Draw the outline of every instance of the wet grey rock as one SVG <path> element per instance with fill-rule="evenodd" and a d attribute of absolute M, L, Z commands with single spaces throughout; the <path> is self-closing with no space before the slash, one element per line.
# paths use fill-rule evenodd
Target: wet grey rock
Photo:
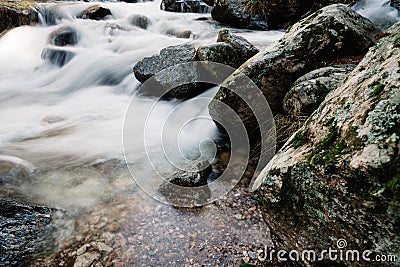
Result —
<path fill-rule="evenodd" d="M 88 8 L 80 14 L 79 18 L 85 19 L 98 20 L 102 20 L 106 18 L 108 16 L 112 16 L 112 14 L 110 10 L 106 8 L 102 7 L 98 5 L 95 5 Z"/>
<path fill-rule="evenodd" d="M 400 0 L 391 0 L 390 3 L 391 6 L 396 8 L 396 9 L 400 10 Z"/>
<path fill-rule="evenodd" d="M 73 266 L 74 267 L 87 267 L 92 266 L 93 263 L 100 258 L 100 254 L 92 252 L 88 252 L 84 254 L 79 256 L 78 256 Z"/>
<path fill-rule="evenodd" d="M 135 77 L 142 83 L 144 82 L 154 75 L 153 79 L 150 82 L 150 84 L 146 84 L 140 88 L 138 92 L 144 95 L 148 95 L 161 97 L 165 99 L 176 98 L 188 98 L 196 95 L 211 87 L 209 85 L 205 85 L 197 82 L 199 77 L 198 71 L 178 64 L 194 62 L 196 55 L 196 51 L 193 45 L 187 44 L 172 46 L 165 48 L 160 51 L 160 54 L 145 58 L 136 64 L 133 69 Z M 170 67 L 175 67 L 167 71 L 159 72 Z M 182 85 L 182 81 L 186 81 L 188 82 Z"/>
<path fill-rule="evenodd" d="M 194 61 L 195 57 L 195 49 L 193 45 L 187 44 L 172 46 L 165 48 L 161 50 L 159 55 L 155 55 L 150 57 L 146 57 L 140 61 L 135 65 L 133 69 L 135 77 L 142 83 L 143 83 L 152 76 L 156 73 L 166 68 L 182 63 L 190 62 Z"/>
<path fill-rule="evenodd" d="M 250 15 L 250 13 L 242 0 L 215 0 L 214 5 L 211 11 L 212 18 L 217 21 L 225 25 L 233 27 L 254 29 L 261 30 L 267 30 L 268 28 L 266 19 L 262 18 L 259 14 L 254 15 Z"/>
<path fill-rule="evenodd" d="M 70 27 L 61 27 L 50 34 L 49 38 L 51 44 L 57 46 L 76 45 L 78 42 L 78 35 L 75 29 L 74 29 Z"/>
<path fill-rule="evenodd" d="M 231 66 L 231 67 L 236 68 L 240 65 L 239 59 L 234 48 L 230 45 L 225 43 L 218 43 L 216 44 L 208 45 L 204 46 L 200 46 L 197 51 L 197 58 L 201 61 L 210 61 L 219 63 Z"/>
<path fill-rule="evenodd" d="M 325 98 L 328 93 L 339 87 L 342 82 L 346 79 L 348 75 L 355 67 L 355 65 L 341 65 L 337 66 L 327 67 L 315 70 L 297 79 L 290 90 L 286 95 L 283 101 L 283 108 L 288 114 L 294 118 L 301 116 L 307 116 L 317 109 L 320 104 Z"/>
<path fill-rule="evenodd" d="M 225 81 L 209 106 L 210 114 L 217 121 L 223 121 L 224 113 L 219 111 L 220 107 L 219 100 L 234 109 L 245 124 L 247 130 L 251 132 L 258 127 L 258 123 L 245 103 L 232 92 L 225 88 L 239 81 L 243 75 L 249 77 L 259 88 L 267 100 L 274 114 L 283 112 L 283 98 L 297 79 L 308 72 L 316 69 L 321 61 L 346 56 L 363 54 L 376 42 L 375 35 L 382 32 L 367 19 L 361 16 L 348 7 L 340 5 L 332 5 L 318 11 L 298 22 L 286 33 L 282 39 L 271 44 L 245 63 L 229 77 Z"/>
<path fill-rule="evenodd" d="M 32 7 L 32 2 L 26 1 L 4 1 L 0 3 L 0 33 L 6 30 L 23 25 L 32 25 L 38 23 L 38 14 L 36 10 Z"/>
<path fill-rule="evenodd" d="M 219 31 L 218 35 L 217 42 L 224 42 L 230 45 L 235 49 L 238 56 L 241 64 L 242 64 L 250 58 L 257 54 L 259 51 L 258 49 L 244 38 L 240 36 L 234 34 L 230 31 L 227 29 L 223 29 Z"/>
<path fill-rule="evenodd" d="M 31 259 L 35 252 L 39 251 L 44 245 L 43 241 L 47 237 L 46 227 L 51 221 L 51 210 L 46 207 L 22 204 L 10 200 L 0 199 L 0 266 L 25 266 Z"/>
<path fill-rule="evenodd" d="M 151 20 L 146 16 L 139 14 L 133 14 L 135 15 L 131 15 L 128 19 L 130 24 L 138 27 L 143 29 L 147 29 L 151 24 Z"/>
<path fill-rule="evenodd" d="M 73 52 L 58 48 L 54 47 L 45 47 L 42 52 L 41 57 L 45 62 L 49 62 L 51 64 L 61 67 L 68 63 L 74 56 L 75 55 Z"/>
<path fill-rule="evenodd" d="M 173 12 L 190 13 L 208 13 L 211 7 L 204 2 L 200 0 L 162 0 L 160 7 L 161 10 Z"/>
<path fill-rule="evenodd" d="M 207 183 L 207 179 L 212 172 L 212 168 L 208 161 L 204 161 L 195 166 L 191 167 L 188 171 L 178 170 L 173 174 L 166 178 L 166 181 L 159 186 L 159 191 L 172 205 L 181 206 L 186 206 L 190 205 L 197 206 L 197 203 L 203 203 L 211 196 L 211 192 L 208 187 Z M 185 188 L 190 188 L 192 187 L 196 187 L 199 189 L 194 193 L 191 191 L 186 191 Z M 176 185 L 179 186 L 177 189 Z"/>
<path fill-rule="evenodd" d="M 0 186 L 6 184 L 21 185 L 25 181 L 30 178 L 33 170 L 33 166 L 28 162 L 19 158 L 14 157 L 10 156 L 0 156 Z"/>
<path fill-rule="evenodd" d="M 170 36 L 174 36 L 178 38 L 188 39 L 193 36 L 193 35 L 192 31 L 188 30 L 178 31 L 178 32 L 172 29 L 166 31 L 166 34 Z"/>
<path fill-rule="evenodd" d="M 400 151 L 400 70 L 398 62 L 400 61 L 400 24 L 397 24 L 390 35 L 380 40 L 367 54 L 342 85 L 330 93 L 299 131 L 293 135 L 280 151 L 272 159 L 258 177 L 254 187 L 260 186 L 255 193 L 261 205 L 263 214 L 279 247 L 284 249 L 302 251 L 311 247 L 318 252 L 327 247 L 337 247 L 336 243 L 339 238 L 347 240 L 347 248 L 360 251 L 370 250 L 381 255 L 385 254 L 400 255 L 400 241 L 398 237 L 400 222 Z"/>

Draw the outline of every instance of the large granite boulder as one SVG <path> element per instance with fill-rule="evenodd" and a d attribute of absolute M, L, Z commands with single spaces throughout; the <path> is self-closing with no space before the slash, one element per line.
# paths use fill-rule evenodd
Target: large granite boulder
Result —
<path fill-rule="evenodd" d="M 255 82 L 267 100 L 273 113 L 279 113 L 283 111 L 283 98 L 290 89 L 293 82 L 301 76 L 312 70 L 317 68 L 321 61 L 328 61 L 334 58 L 352 55 L 359 55 L 364 53 L 376 42 L 375 35 L 381 33 L 369 20 L 361 16 L 349 8 L 341 5 L 331 5 L 320 10 L 305 18 L 294 25 L 288 33 L 280 40 L 271 44 L 249 60 L 231 75 L 224 83 L 209 106 L 211 116 L 217 121 L 222 121 L 224 113 L 220 111 L 221 106 L 220 101 L 229 106 L 238 114 L 243 121 L 248 131 L 252 131 L 259 126 L 249 107 L 230 90 L 226 89 L 231 87 L 245 75 Z"/>
<path fill-rule="evenodd" d="M 38 14 L 36 10 L 32 6 L 32 2 L 28 1 L 5 1 L 0 3 L 0 33 L 5 30 L 9 29 L 23 25 L 30 25 L 38 23 Z"/>
<path fill-rule="evenodd" d="M 230 30 L 226 29 L 221 29 L 218 33 L 217 43 L 218 42 L 223 42 L 228 44 L 232 46 L 235 50 L 239 58 L 241 65 L 245 62 L 260 51 L 257 48 L 244 38 L 240 36 L 233 34 Z"/>
<path fill-rule="evenodd" d="M 261 204 L 263 214 L 279 247 L 289 250 L 303 251 L 311 248 L 317 251 L 329 248 L 338 249 L 339 239 L 347 241 L 346 250 L 357 250 L 361 253 L 366 250 L 373 251 L 368 257 L 373 260 L 376 254 L 395 255 L 399 258 L 400 252 L 400 93 L 400 23 L 387 38 L 382 39 L 370 50 L 362 61 L 339 88 L 331 92 L 298 132 L 294 134 L 269 163 L 257 179 L 254 187 L 260 186 L 255 193 Z M 359 264 L 367 266 L 373 262 L 364 261 Z M 344 260 L 340 264 L 350 264 Z"/>
<path fill-rule="evenodd" d="M 254 29 L 261 30 L 268 30 L 267 21 L 259 14 L 251 15 L 247 8 L 242 0 L 215 0 L 214 5 L 211 11 L 212 18 L 217 21 L 225 25 L 233 27 Z"/>
<path fill-rule="evenodd" d="M 0 266 L 26 266 L 34 254 L 37 251 L 45 246 L 44 240 L 46 239 L 46 227 L 51 221 L 51 210 L 46 207 L 23 204 L 8 200 L 0 199 Z"/>
<path fill-rule="evenodd" d="M 346 79 L 348 75 L 355 67 L 355 65 L 335 65 L 337 66 L 326 67 L 315 70 L 297 79 L 290 90 L 286 95 L 283 101 L 283 107 L 286 113 L 295 118 L 301 116 L 309 116 L 312 112 L 316 110 L 325 98 L 328 93 L 336 89 Z"/>

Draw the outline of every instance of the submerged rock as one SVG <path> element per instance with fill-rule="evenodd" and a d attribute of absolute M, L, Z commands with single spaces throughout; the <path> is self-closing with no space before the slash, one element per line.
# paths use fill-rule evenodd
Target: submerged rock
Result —
<path fill-rule="evenodd" d="M 203 161 L 196 166 L 191 168 L 187 171 L 180 170 L 175 173 L 165 180 L 167 181 L 160 185 L 159 191 L 171 204 L 179 206 L 181 205 L 185 206 L 192 205 L 197 206 L 196 203 L 203 203 L 211 196 L 211 192 L 207 185 L 207 179 L 212 171 L 212 167 L 208 161 Z M 185 188 L 191 188 L 195 187 L 199 189 L 194 192 L 192 191 L 186 191 Z"/>
<path fill-rule="evenodd" d="M 334 90 L 346 79 L 348 75 L 355 67 L 355 65 L 339 65 L 337 66 L 327 67 L 315 70 L 297 79 L 290 90 L 286 95 L 283 101 L 283 108 L 291 117 L 308 116 L 315 110 L 316 110 L 329 92 Z"/>
<path fill-rule="evenodd" d="M 299 77 L 316 68 L 321 61 L 348 55 L 359 55 L 365 53 L 371 45 L 375 43 L 375 35 L 381 32 L 369 20 L 361 16 L 349 8 L 341 5 L 333 5 L 324 8 L 295 24 L 285 35 L 281 40 L 273 43 L 246 62 L 225 81 L 209 106 L 211 116 L 217 121 L 222 121 L 224 114 L 218 110 L 222 107 L 219 100 L 231 107 L 242 119 L 248 132 L 258 128 L 258 124 L 247 105 L 231 91 L 225 88 L 239 81 L 244 74 L 254 81 L 267 100 L 274 115 L 283 111 L 283 99 L 293 83 Z"/>
<path fill-rule="evenodd" d="M 129 16 L 128 20 L 130 24 L 138 27 L 143 29 L 147 29 L 151 24 L 151 20 L 146 16 L 139 14 L 135 14 L 130 16 Z"/>
<path fill-rule="evenodd" d="M 111 11 L 107 8 L 102 7 L 98 5 L 95 5 L 88 8 L 84 11 L 83 11 L 79 17 L 80 18 L 85 19 L 98 20 L 102 20 L 106 17 L 108 16 L 112 16 L 112 15 Z"/>
<path fill-rule="evenodd" d="M 258 177 L 255 185 L 261 185 L 256 194 L 263 210 L 264 217 L 270 227 L 280 248 L 301 251 L 312 248 L 317 252 L 330 247 L 337 248 L 336 242 L 341 238 L 347 241 L 346 249 L 362 251 L 371 250 L 373 254 L 400 255 L 400 241 L 398 235 L 400 228 L 400 68 L 400 23 L 389 36 L 380 40 L 367 54 L 362 61 L 339 88 L 330 93 L 320 106 L 305 123 L 304 127 L 294 134 Z"/>
<path fill-rule="evenodd" d="M 232 46 L 235 50 L 239 58 L 241 65 L 260 51 L 253 45 L 244 38 L 240 36 L 234 34 L 230 31 L 227 29 L 223 29 L 219 31 L 218 35 L 217 42 L 224 42 Z"/>
<path fill-rule="evenodd" d="M 50 34 L 49 39 L 51 44 L 57 46 L 76 45 L 78 42 L 78 35 L 75 29 L 74 29 L 70 27 L 61 27 Z"/>
<path fill-rule="evenodd" d="M 215 0 L 214 5 L 211 11 L 212 18 L 217 21 L 228 26 L 241 28 L 245 28 L 261 30 L 267 30 L 267 20 L 263 19 L 261 15 L 250 15 L 250 13 L 242 0 Z"/>
<path fill-rule="evenodd" d="M 68 63 L 74 56 L 76 54 L 72 53 L 74 52 L 68 51 L 54 47 L 47 47 L 43 49 L 41 56 L 42 59 L 51 64 L 56 65 L 61 67 Z"/>
<path fill-rule="evenodd" d="M 17 1 L 19 2 L 11 1 L 6 1 L 4 2 L 0 2 L 0 33 L 5 30 L 24 25 L 30 25 L 38 23 L 38 14 L 36 10 L 32 6 L 32 2 L 28 1 Z"/>
<path fill-rule="evenodd" d="M 46 227 L 51 221 L 51 210 L 46 207 L 22 204 L 7 200 L 0 199 L 0 265 L 5 266 L 26 266 L 36 251 L 37 252 L 43 245 L 44 247 L 43 240 L 45 239 Z"/>
<path fill-rule="evenodd" d="M 32 172 L 34 168 L 30 163 L 22 159 L 16 157 L 10 156 L 0 156 L 0 185 L 7 184 L 21 185 L 26 179 L 30 178 Z"/>
<path fill-rule="evenodd" d="M 208 13 L 211 7 L 207 5 L 204 1 L 198 0 L 162 0 L 160 7 L 161 10 L 173 12 L 190 13 Z"/>
<path fill-rule="evenodd" d="M 239 66 L 239 60 L 235 50 L 231 45 L 224 43 L 218 43 L 216 44 L 208 45 L 204 46 L 200 46 L 197 51 L 197 58 L 201 61 L 210 61 L 219 63 L 231 66 L 231 67 L 236 68 Z"/>

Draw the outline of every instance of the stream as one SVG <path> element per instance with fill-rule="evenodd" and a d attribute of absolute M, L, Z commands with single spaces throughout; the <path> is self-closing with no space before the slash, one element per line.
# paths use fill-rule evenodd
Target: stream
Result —
<path fill-rule="evenodd" d="M 160 0 L 142 3 L 105 2 L 100 5 L 111 10 L 112 17 L 101 21 L 77 18 L 80 13 L 93 4 L 81 2 L 58 2 L 39 5 L 41 23 L 36 26 L 22 26 L 7 32 L 0 40 L 0 155 L 21 158 L 32 168 L 32 175 L 23 181 L 3 187 L 0 192 L 25 201 L 54 208 L 53 224 L 54 228 L 44 250 L 33 259 L 30 266 L 72 266 L 80 248 L 98 255 L 99 266 L 163 266 L 167 265 L 198 266 L 236 266 L 244 261 L 256 262 L 256 251 L 272 244 L 269 231 L 248 189 L 240 185 L 218 200 L 201 208 L 174 208 L 155 200 L 140 189 L 126 168 L 122 138 L 125 114 L 139 83 L 133 75 L 132 68 L 142 58 L 156 54 L 167 46 L 190 43 L 196 47 L 216 42 L 218 31 L 224 27 L 211 20 L 210 14 L 175 13 L 160 11 Z M 180 147 L 185 154 L 197 156 L 202 140 L 215 140 L 219 137 L 217 128 L 208 115 L 207 102 L 189 102 L 179 109 L 182 100 L 161 101 L 148 122 L 155 125 L 148 141 L 154 149 L 153 154 L 163 153 L 159 135 L 167 114 L 173 111 L 177 118 L 192 114 L 210 119 L 192 121 L 180 134 Z M 75 55 L 62 68 L 42 59 L 42 50 L 49 46 L 50 35 L 62 27 L 70 27 L 76 30 L 78 37 L 77 45 L 64 48 Z M 353 8 L 376 21 L 384 14 L 398 22 L 398 14 L 385 1 L 362 1 Z M 283 36 L 284 31 L 256 31 L 232 29 L 234 33 L 244 37 L 260 49 Z M 131 24 L 129 17 L 135 14 L 145 15 L 152 22 L 146 30 Z M 147 155 L 145 151 L 137 150 L 129 158 L 128 164 L 139 167 Z M 148 109 L 148 99 L 135 102 L 138 117 Z M 197 97 L 211 100 L 218 90 L 214 87 Z M 106 244 L 112 249 L 106 253 L 99 253 L 98 242 Z M 191 33 L 187 40 L 173 36 L 188 29 Z M 140 139 L 143 129 L 138 123 L 137 132 L 132 138 Z"/>

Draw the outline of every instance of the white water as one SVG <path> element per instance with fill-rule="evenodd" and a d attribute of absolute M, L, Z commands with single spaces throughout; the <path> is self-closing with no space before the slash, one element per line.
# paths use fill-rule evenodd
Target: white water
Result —
<path fill-rule="evenodd" d="M 194 20 L 210 14 L 188 14 L 165 12 L 159 10 L 159 1 L 133 4 L 125 3 L 100 3 L 111 10 L 114 18 L 103 21 L 76 19 L 76 16 L 94 3 L 65 3 L 43 4 L 40 8 L 50 10 L 61 18 L 55 26 L 19 27 L 9 32 L 0 39 L 0 142 L 0 149 L 5 153 L 19 156 L 35 163 L 49 162 L 53 157 L 58 159 L 63 156 L 79 159 L 118 158 L 122 156 L 122 128 L 125 110 L 138 83 L 132 72 L 132 68 L 136 62 L 146 56 L 153 55 L 166 46 L 189 42 L 197 45 L 215 42 L 218 29 L 210 23 Z M 41 58 L 41 52 L 47 45 L 49 34 L 62 26 L 70 26 L 77 30 L 79 37 L 78 45 L 66 48 L 76 54 L 70 62 L 61 68 L 44 62 Z M 194 141 L 189 146 L 197 147 L 197 142 L 205 138 L 215 138 L 215 128 L 212 122 L 202 121 L 200 127 L 204 131 L 186 132 L 187 136 L 182 139 Z M 244 33 L 247 38 L 257 40 L 256 45 L 263 46 L 280 37 L 283 33 L 277 32 L 262 33 L 256 32 Z M 143 14 L 150 18 L 152 25 L 146 30 L 130 25 L 128 19 L 131 14 Z M 184 30 L 191 30 L 193 34 L 192 39 L 181 39 L 165 34 L 170 30 L 177 32 Z M 165 102 L 161 116 L 167 110 L 171 110 L 175 104 Z M 59 121 L 49 124 L 49 120 Z M 138 151 L 138 155 L 144 152 Z"/>
<path fill-rule="evenodd" d="M 353 6 L 353 9 L 363 16 L 368 18 L 376 25 L 383 30 L 387 29 L 387 28 L 400 20 L 399 11 L 395 8 L 390 5 L 390 0 L 362 0 Z"/>

